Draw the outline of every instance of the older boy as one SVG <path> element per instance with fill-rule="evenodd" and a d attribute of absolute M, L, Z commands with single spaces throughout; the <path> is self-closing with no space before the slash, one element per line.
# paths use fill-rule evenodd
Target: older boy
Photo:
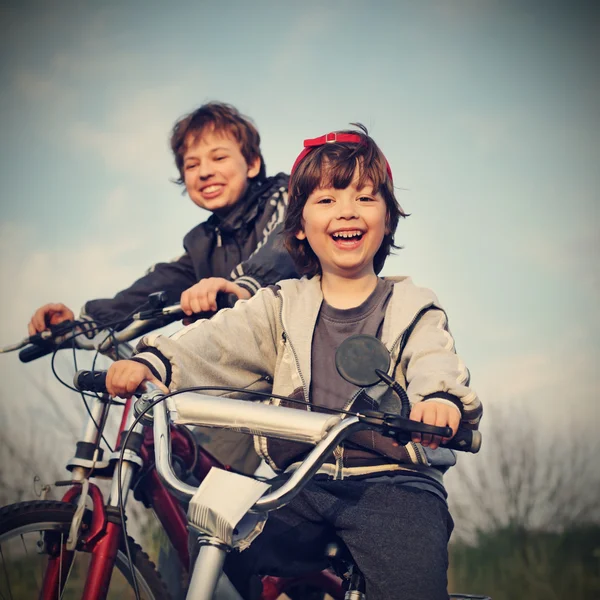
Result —
<path fill-rule="evenodd" d="M 184 238 L 184 254 L 174 261 L 156 264 L 142 277 L 111 299 L 91 300 L 84 305 L 81 318 L 93 321 L 100 326 L 120 322 L 118 329 L 128 324 L 128 316 L 146 302 L 148 294 L 161 290 L 167 291 L 170 303 L 180 302 L 185 314 L 217 310 L 217 294 L 221 292 L 243 298 L 250 298 L 259 288 L 296 275 L 296 270 L 279 234 L 287 202 L 288 176 L 282 173 L 268 178 L 260 147 L 260 135 L 251 121 L 232 106 L 212 101 L 175 122 L 170 142 L 180 177 L 177 183 L 184 185 L 191 200 L 198 206 L 213 213 L 208 220 L 196 226 Z M 219 446 L 206 445 L 218 458 L 237 467 L 252 470 L 259 460 L 247 446 L 236 442 L 225 443 L 226 438 L 239 436 L 219 435 Z M 28 327 L 30 336 L 74 316 L 73 311 L 62 303 L 52 303 L 40 307 L 33 316 Z"/>

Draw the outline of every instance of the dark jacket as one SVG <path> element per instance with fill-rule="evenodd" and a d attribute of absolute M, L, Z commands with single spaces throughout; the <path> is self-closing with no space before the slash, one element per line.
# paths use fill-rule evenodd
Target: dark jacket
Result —
<path fill-rule="evenodd" d="M 82 312 L 83 318 L 91 318 L 99 324 L 109 325 L 121 320 L 118 329 L 128 325 L 127 317 L 146 303 L 149 294 L 159 291 L 167 291 L 169 304 L 178 303 L 182 292 L 204 278 L 221 277 L 234 281 L 253 295 L 258 289 L 283 279 L 298 277 L 293 262 L 284 247 L 281 232 L 287 201 L 288 176 L 282 173 L 275 176 L 252 182 L 244 196 L 224 219 L 213 214 L 204 222 L 193 228 L 184 238 L 184 254 L 174 261 L 156 264 L 141 278 L 111 299 L 100 299 L 87 301 Z"/>

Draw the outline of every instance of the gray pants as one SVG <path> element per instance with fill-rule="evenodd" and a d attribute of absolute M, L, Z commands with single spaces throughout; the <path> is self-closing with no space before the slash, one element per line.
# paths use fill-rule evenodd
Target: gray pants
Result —
<path fill-rule="evenodd" d="M 294 576 L 326 567 L 325 546 L 338 536 L 346 544 L 366 580 L 366 593 L 368 600 L 447 600 L 448 541 L 454 525 L 445 503 L 433 494 L 397 484 L 345 480 L 341 481 L 314 481 L 290 504 L 270 515 L 262 535 L 244 553 L 233 552 L 227 559 L 225 569 L 230 579 L 245 599 L 252 600 L 259 597 L 258 575 Z"/>

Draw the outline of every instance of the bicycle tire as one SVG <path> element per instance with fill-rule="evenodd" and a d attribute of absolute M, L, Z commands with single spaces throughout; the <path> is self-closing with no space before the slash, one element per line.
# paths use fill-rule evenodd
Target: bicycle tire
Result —
<path fill-rule="evenodd" d="M 37 585 L 41 577 L 36 575 L 32 559 L 25 544 L 25 536 L 47 532 L 58 532 L 66 540 L 75 510 L 75 505 L 58 501 L 39 500 L 19 503 L 0 508 L 0 597 L 15 600 L 27 600 L 36 596 L 31 594 L 31 585 Z M 137 543 L 129 537 L 129 544 L 136 575 L 136 579 L 142 600 L 170 600 L 170 596 L 152 561 Z M 123 600 L 135 597 L 130 569 L 123 540 L 121 540 L 115 565 L 122 577 L 112 577 L 107 599 Z M 74 581 L 68 581 L 63 594 L 63 600 L 72 597 L 79 598 L 81 594 L 71 593 L 67 586 L 74 585 L 75 589 L 83 588 L 85 576 Z M 19 537 L 25 550 L 25 559 L 20 548 L 9 546 L 9 542 L 17 540 L 15 545 L 19 546 Z M 41 569 L 43 573 L 45 561 L 43 553 L 36 550 L 35 554 L 40 557 Z M 8 566 L 16 567 L 17 572 L 12 581 L 8 573 Z M 9 548 L 13 554 L 13 561 L 9 563 L 6 555 Z M 79 555 L 89 554 L 78 550 L 72 566 L 77 563 Z M 84 523 L 91 517 L 91 511 L 87 510 L 84 519 Z M 21 556 L 14 555 L 14 551 L 20 552 Z M 39 541 L 33 548 L 39 547 Z M 37 540 L 43 539 L 41 534 Z"/>

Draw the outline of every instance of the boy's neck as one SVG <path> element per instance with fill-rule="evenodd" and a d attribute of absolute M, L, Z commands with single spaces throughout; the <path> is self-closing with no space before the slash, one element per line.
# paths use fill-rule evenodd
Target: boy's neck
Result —
<path fill-rule="evenodd" d="M 378 276 L 373 272 L 354 278 L 349 278 L 330 273 L 323 273 L 321 280 L 321 288 L 325 301 L 331 306 L 338 309 L 347 309 L 354 308 L 361 305 L 371 294 L 377 286 Z"/>

